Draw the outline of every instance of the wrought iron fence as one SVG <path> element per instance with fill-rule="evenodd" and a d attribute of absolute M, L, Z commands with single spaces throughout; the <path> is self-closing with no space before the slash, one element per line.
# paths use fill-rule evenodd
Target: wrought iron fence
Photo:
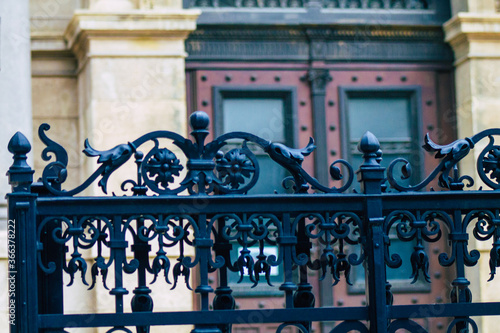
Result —
<path fill-rule="evenodd" d="M 9 272 L 16 291 L 9 294 L 14 316 L 11 320 L 11 332 L 61 332 L 70 327 L 111 327 L 107 332 L 130 332 L 135 325 L 137 332 L 148 332 L 151 325 L 194 325 L 193 333 L 230 332 L 233 324 L 252 323 L 260 309 L 237 309 L 228 278 L 229 272 L 235 272 L 255 285 L 269 284 L 283 293 L 286 307 L 273 310 L 272 316 L 259 316 L 260 323 L 279 323 L 278 333 L 289 327 L 310 333 L 312 322 L 333 321 L 339 322 L 331 332 L 395 332 L 399 329 L 415 332 L 427 332 L 418 322 L 418 318 L 449 317 L 450 321 L 447 332 L 479 331 L 472 316 L 500 315 L 500 303 L 473 303 L 464 267 L 477 265 L 480 253 L 468 243 L 471 236 L 480 242 L 491 242 L 490 261 L 491 280 L 500 264 L 500 147 L 494 143 L 494 137 L 500 135 L 500 129 L 488 130 L 444 146 L 436 144 L 427 136 L 423 147 L 441 161 L 438 166 L 420 185 L 402 185 L 401 179 L 410 177 L 411 167 L 405 159 L 395 159 L 386 171 L 380 164 L 382 152 L 375 136 L 367 131 L 358 145 L 364 161 L 356 172 L 344 159 L 334 162 L 328 171 L 338 186 L 329 187 L 319 183 L 302 168 L 302 162 L 315 148 L 313 140 L 303 149 L 295 149 L 243 132 L 227 133 L 206 144 L 209 120 L 205 113 L 197 111 L 190 118 L 193 141 L 168 131 L 153 132 L 107 151 L 97 151 L 86 140 L 84 154 L 98 158 L 99 167 L 84 183 L 71 190 L 62 189 L 67 176 L 68 156 L 64 148 L 47 137 L 48 124 L 40 126 L 39 135 L 45 146 L 41 157 L 48 162 L 39 182 L 33 183 L 33 171 L 25 159 L 31 145 L 21 133 L 14 135 L 8 146 L 14 161 L 8 172 L 12 193 L 8 194 L 9 212 L 13 232 L 9 232 L 9 247 L 15 254 L 9 262 Z M 399 267 L 404 260 L 411 263 L 412 271 L 408 273 L 408 284 L 421 277 L 430 284 L 429 259 L 436 254 L 440 264 L 452 271 L 450 302 L 441 304 L 396 305 L 385 273 L 388 267 Z M 352 268 L 361 265 L 365 267 L 367 305 L 358 307 L 316 307 L 308 272 L 319 271 L 321 276 L 331 275 L 334 287 L 341 279 L 349 283 Z M 78 278 L 91 289 L 101 283 L 115 300 L 115 309 L 112 313 L 63 314 L 63 276 L 69 275 L 69 286 Z M 262 172 L 249 144 L 257 145 L 291 174 L 282 183 L 295 194 L 245 195 L 254 185 Z M 161 297 L 169 297 L 168 291 L 183 282 L 199 296 L 199 311 L 154 312 L 151 283 L 164 283 L 165 292 Z M 137 166 L 135 178 L 123 182 L 122 189 L 131 196 L 76 196 L 96 181 L 105 194 L 109 176 L 131 158 Z M 489 142 L 477 157 L 477 174 L 490 190 L 464 191 L 464 187 L 473 185 L 472 177 L 459 175 L 457 165 L 480 140 L 488 138 Z M 408 259 L 392 252 L 390 230 L 396 230 L 398 240 L 414 244 Z M 429 253 L 425 245 L 441 239 L 448 240 L 449 247 L 441 254 Z M 270 279 L 270 270 L 280 264 L 282 268 L 282 283 L 274 286 Z M 134 273 L 138 282 L 133 290 L 126 289 L 123 277 Z M 443 191 L 422 192 L 435 177 Z M 81 253 L 91 248 L 96 255 L 90 268 Z M 132 291 L 131 312 L 124 311 L 124 296 Z M 175 264 L 167 255 L 174 245 L 179 249 Z M 356 176 L 362 193 L 349 192 Z M 218 275 L 215 291 L 209 282 L 210 273 Z M 316 259 L 311 252 L 313 243 L 322 249 Z M 278 247 L 277 255 L 265 254 L 268 247 Z M 148 142 L 154 146 L 145 153 L 139 150 Z M 239 252 L 230 251 L 234 244 L 239 244 Z M 258 247 L 257 256 L 250 251 L 250 247 Z M 181 163 L 180 152 L 186 157 L 187 163 Z M 234 148 L 234 140 L 239 140 L 242 146 Z M 233 149 L 224 150 L 229 141 Z"/>

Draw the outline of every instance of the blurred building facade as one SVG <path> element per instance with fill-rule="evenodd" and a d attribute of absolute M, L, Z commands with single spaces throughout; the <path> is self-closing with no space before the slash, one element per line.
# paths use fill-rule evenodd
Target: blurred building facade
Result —
<path fill-rule="evenodd" d="M 6 147 L 10 137 L 19 129 L 34 142 L 30 163 L 39 173 L 45 164 L 40 157 L 43 147 L 36 134 L 39 124 L 50 123 L 52 137 L 69 151 L 69 187 L 79 184 L 94 170 L 95 163 L 81 154 L 84 139 L 88 138 L 95 147 L 104 150 L 153 130 L 162 129 L 188 134 L 187 119 L 189 113 L 199 109 L 207 111 L 212 119 L 211 132 L 217 135 L 230 130 L 247 130 L 291 146 L 305 146 L 310 136 L 315 137 L 319 149 L 305 167 L 323 183 L 328 183 L 328 164 L 339 158 L 348 158 L 355 166 L 359 158 L 354 148 L 361 133 L 368 129 L 380 138 L 387 162 L 394 156 L 406 156 L 414 162 L 417 178 L 429 173 L 435 162 L 417 152 L 426 132 L 442 144 L 493 127 L 500 127 L 495 106 L 500 105 L 500 15 L 497 0 L 184 0 L 9 0 L 1 2 L 0 109 L 4 126 L 0 148 L 2 169 L 6 171 L 12 162 Z M 358 272 L 351 287 L 341 283 L 331 292 L 331 279 L 320 283 L 316 278 L 317 303 L 335 306 L 360 305 L 364 300 L 360 294 L 362 272 Z M 439 302 L 447 298 L 447 277 L 436 261 L 431 265 L 432 286 L 418 285 L 410 291 L 401 285 L 398 296 L 401 302 Z M 107 311 L 106 290 L 85 291 L 84 286 L 68 288 L 68 311 Z M 498 281 L 488 282 L 488 248 L 483 248 L 480 265 L 469 272 L 475 298 L 485 301 L 498 300 Z M 239 307 L 280 307 L 280 297 L 265 289 L 249 290 L 244 286 L 236 291 Z M 161 304 L 155 304 L 155 310 L 188 310 L 197 307 L 190 291 L 179 289 Z M 0 187 L 2 220 L 6 219 L 4 195 L 10 190 L 4 177 Z M 496 332 L 493 319 L 480 321 L 482 332 Z M 475 174 L 471 158 L 460 165 L 463 174 Z M 273 327 L 256 326 L 251 331 L 264 333 Z M 425 324 L 439 332 L 439 320 Z M 0 253 L 5 268 L 6 251 L 3 247 Z M 6 270 L 1 269 L 0 277 L 6 280 Z M 6 319 L 1 319 L 2 327 L 7 327 Z M 7 313 L 6 301 L 0 308 Z M 113 187 L 119 187 L 119 174 Z M 398 273 L 394 272 L 397 287 Z"/>

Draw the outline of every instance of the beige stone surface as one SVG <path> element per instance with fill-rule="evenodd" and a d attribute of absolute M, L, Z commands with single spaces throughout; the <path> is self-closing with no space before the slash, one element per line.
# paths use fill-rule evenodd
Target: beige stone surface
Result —
<path fill-rule="evenodd" d="M 97 58 L 90 61 L 87 65 L 92 70 L 86 71 L 86 81 L 91 80 L 92 85 L 87 87 L 89 96 L 92 96 L 87 109 L 83 111 L 86 115 L 86 135 L 95 149 L 106 150 L 120 144 L 135 140 L 142 135 L 154 130 L 167 130 L 179 133 L 186 133 L 186 114 L 183 59 L 159 58 Z M 110 177 L 108 193 L 120 193 L 120 185 L 125 179 L 135 178 L 135 165 L 131 159 L 126 168 L 121 168 Z M 91 172 L 97 168 L 94 159 L 85 158 L 87 167 L 87 172 Z M 146 155 L 152 145 L 140 148 Z M 178 150 L 170 146 L 180 159 L 182 157 Z"/>
<path fill-rule="evenodd" d="M 83 30 L 88 37 L 102 36 L 113 37 L 130 37 L 135 36 L 146 37 L 154 35 L 177 37 L 182 39 L 186 38 L 188 33 L 196 28 L 196 18 L 201 13 L 197 10 L 191 10 L 172 9 L 168 8 L 163 10 L 142 10 L 126 11 L 115 13 L 111 13 L 88 10 L 77 10 L 66 30 L 65 35 L 69 46 L 72 47 L 80 36 Z"/>
<path fill-rule="evenodd" d="M 132 141 L 144 134 L 156 130 L 167 130 L 186 134 L 186 104 L 184 62 L 185 54 L 183 40 L 195 26 L 193 13 L 178 11 L 156 11 L 113 12 L 99 13 L 92 11 L 78 11 L 64 34 L 79 62 L 77 75 L 79 138 L 88 137 L 92 147 L 98 150 L 107 150 L 117 145 Z M 192 292 L 186 289 L 181 282 L 172 292 L 161 276 L 152 287 L 156 311 L 189 310 L 193 308 Z M 125 179 L 135 179 L 136 167 L 132 159 L 109 178 L 108 193 L 121 194 L 120 186 Z M 96 290 L 94 307 L 99 312 L 111 312 L 114 308 L 114 298 L 99 284 Z M 137 277 L 125 274 L 125 286 L 131 292 L 125 297 L 126 311 L 130 311 L 130 304 Z M 95 158 L 82 157 L 82 171 L 88 176 L 98 168 Z M 182 153 L 168 141 L 160 141 L 161 147 L 168 147 L 181 158 Z M 167 249 L 173 266 L 178 247 Z M 95 185 L 85 193 L 102 195 L 101 190 Z M 153 147 L 153 143 L 149 143 L 139 148 L 146 154 Z M 177 332 L 189 332 L 192 327 L 168 328 Z M 152 332 L 163 332 L 166 328 L 153 328 Z M 156 246 L 152 247 L 151 257 L 155 255 Z M 113 282 L 113 277 L 111 273 L 107 281 Z M 153 279 L 148 275 L 148 281 Z"/>
<path fill-rule="evenodd" d="M 451 0 L 452 11 L 453 15 L 455 15 L 460 12 L 470 12 L 489 13 L 494 12 L 498 9 L 496 4 L 497 0 Z"/>
<path fill-rule="evenodd" d="M 455 55 L 455 64 L 458 66 L 465 61 L 477 58 L 487 58 L 494 59 L 500 57 L 500 53 L 496 47 L 500 34 L 500 14 L 496 13 L 488 13 L 484 14 L 472 13 L 459 13 L 443 25 L 446 35 L 445 39 L 453 48 Z"/>
<path fill-rule="evenodd" d="M 32 50 L 42 49 L 43 50 L 65 49 L 66 46 L 62 37 L 65 30 L 72 17 L 75 10 L 78 9 L 78 1 L 64 0 L 30 0 L 30 20 L 31 36 Z"/>
<path fill-rule="evenodd" d="M 454 7 L 462 6 L 462 10 L 469 10 L 469 13 L 458 13 L 444 25 L 447 40 L 455 51 L 457 116 L 458 134 L 459 138 L 469 136 L 489 128 L 500 128 L 500 118 L 498 114 L 500 102 L 500 15 L 495 10 L 493 0 L 475 1 L 454 1 Z M 497 291 L 500 287 L 500 279 L 496 279 L 490 282 L 486 282 L 489 278 L 489 251 L 491 247 L 491 241 L 481 242 L 472 239 L 469 243 L 470 250 L 478 248 L 481 252 L 481 257 L 478 265 L 467 269 L 467 276 L 471 281 L 471 288 L 475 296 L 474 301 L 486 302 L 491 301 L 500 301 L 500 297 Z M 462 161 L 460 165 L 462 174 L 477 175 L 476 168 L 476 159 L 489 140 L 483 140 L 476 145 L 472 154 Z M 480 331 L 489 333 L 498 332 L 498 317 L 476 318 Z M 476 188 L 483 185 L 478 176 L 475 176 Z"/>
<path fill-rule="evenodd" d="M 79 131 L 78 109 L 77 96 L 77 83 L 75 77 L 56 77 L 45 76 L 41 77 L 33 77 L 32 82 L 33 108 L 33 133 L 35 133 L 32 144 L 33 148 L 35 175 L 35 180 L 41 176 L 44 167 L 49 163 L 55 160 L 54 155 L 50 161 L 42 161 L 41 154 L 45 146 L 38 137 L 38 127 L 43 123 L 48 123 L 52 128 L 47 132 L 47 136 L 64 147 L 68 154 L 69 161 L 68 166 L 68 179 L 64 185 L 64 189 L 70 189 L 78 185 L 81 181 L 81 175 L 80 168 L 83 142 L 80 142 Z"/>
<path fill-rule="evenodd" d="M 89 8 L 92 9 L 102 11 L 114 11 L 125 10 L 136 9 L 135 0 L 90 0 L 89 3 Z"/>
<path fill-rule="evenodd" d="M 110 115 L 123 118 L 123 112 L 137 112 L 141 104 L 145 102 L 160 101 L 185 100 L 184 75 L 184 61 L 180 58 L 105 58 L 93 59 L 91 64 L 93 83 L 92 99 L 101 102 L 117 102 Z M 160 124 L 151 124 L 147 126 L 157 126 Z"/>
<path fill-rule="evenodd" d="M 71 55 L 66 54 L 52 55 L 45 55 L 40 52 L 32 52 L 32 77 L 64 77 L 69 78 L 76 79 L 76 75 L 77 63 L 75 58 Z M 32 49 L 33 51 L 33 44 Z"/>
<path fill-rule="evenodd" d="M 84 139 L 88 137 L 93 147 L 99 150 L 106 150 L 117 144 L 125 143 L 153 130 L 168 130 L 187 135 L 184 59 L 186 55 L 184 48 L 184 40 L 190 32 L 196 28 L 196 21 L 199 11 L 182 9 L 182 0 L 87 0 L 79 1 L 57 0 L 31 0 L 31 25 L 31 40 L 32 59 L 33 119 L 32 130 L 37 131 L 39 124 L 46 122 L 52 126 L 47 135 L 66 149 L 69 157 L 68 178 L 62 188 L 71 189 L 78 185 L 97 168 L 96 158 L 88 158 L 82 154 Z M 114 308 L 114 298 L 99 283 L 97 289 L 89 292 L 77 277 L 73 286 L 65 288 L 65 312 L 72 313 L 112 312 Z M 186 289 L 182 280 L 173 292 L 160 276 L 152 288 L 156 311 L 189 310 L 193 308 L 192 292 Z M 124 179 L 135 178 L 136 170 L 132 159 L 127 167 L 110 178 L 110 191 L 122 192 L 118 189 Z M 33 145 L 36 173 L 35 178 L 40 177 L 44 166 L 52 161 L 42 161 L 40 155 L 45 147 L 35 134 Z M 126 275 L 125 284 L 131 293 L 126 297 L 126 311 L 130 311 L 130 302 L 137 278 L 136 274 Z M 160 141 L 161 147 L 168 147 L 182 160 L 182 153 L 169 140 Z M 167 249 L 173 266 L 179 250 L 178 246 Z M 67 331 L 91 333 L 107 329 L 70 329 Z M 189 332 L 192 327 L 170 327 L 174 332 Z M 95 184 L 86 194 L 102 194 Z M 93 262 L 93 253 L 83 254 L 88 260 L 89 270 Z M 146 153 L 153 147 L 153 143 L 149 143 L 140 148 Z M 151 332 L 162 332 L 166 329 L 155 327 Z M 188 248 L 185 255 L 193 255 L 193 248 Z M 0 269 L 0 279 L 4 279 L 5 270 Z M 152 258 L 158 246 L 153 244 Z M 107 279 L 112 285 L 113 278 L 112 273 Z M 0 258 L 4 257 L 6 253 L 0 252 Z M 87 280 L 91 279 L 88 271 Z"/>
<path fill-rule="evenodd" d="M 33 109 L 33 116 L 36 118 L 50 118 L 65 119 L 69 118 L 73 119 L 78 117 L 78 108 L 77 83 L 76 78 L 54 77 L 37 77 L 32 79 Z"/>
<path fill-rule="evenodd" d="M 182 8 L 182 1 L 180 0 L 140 0 L 140 9 L 152 9 L 171 8 Z"/>

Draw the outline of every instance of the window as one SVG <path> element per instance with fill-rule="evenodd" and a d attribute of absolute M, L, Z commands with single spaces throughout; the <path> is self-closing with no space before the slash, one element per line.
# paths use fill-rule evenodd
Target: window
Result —
<path fill-rule="evenodd" d="M 420 109 L 420 86 L 405 86 L 403 87 L 392 87 L 374 88 L 364 87 L 348 88 L 340 87 L 341 117 L 343 132 L 343 149 L 344 155 L 351 163 L 355 171 L 362 163 L 362 154 L 358 151 L 357 146 L 363 134 L 369 129 L 378 139 L 383 153 L 381 165 L 387 167 L 397 157 L 402 157 L 408 160 L 413 168 L 411 178 L 401 183 L 407 185 L 417 183 L 421 177 L 424 168 L 422 151 L 418 143 L 423 141 L 420 135 L 421 114 Z M 396 178 L 400 168 L 394 168 Z"/>
<path fill-rule="evenodd" d="M 295 141 L 295 87 L 278 87 L 214 87 L 214 108 L 215 134 L 218 136 L 222 134 L 234 131 L 245 131 L 259 136 L 267 140 L 283 143 L 288 146 L 294 146 Z M 282 181 L 287 175 L 286 170 L 276 163 L 256 145 L 249 142 L 248 146 L 256 156 L 261 170 L 266 170 L 260 173 L 259 179 L 255 187 L 250 190 L 249 194 L 265 193 L 270 194 L 276 192 L 283 193 Z M 224 152 L 234 148 L 242 146 L 239 140 L 224 146 Z"/>
<path fill-rule="evenodd" d="M 420 135 L 420 99 L 420 86 L 406 86 L 402 87 L 358 87 L 354 88 L 340 87 L 341 115 L 343 130 L 343 148 L 344 154 L 356 171 L 363 162 L 362 155 L 358 150 L 357 146 L 363 134 L 369 129 L 378 139 L 383 153 L 381 164 L 386 168 L 396 157 L 402 157 L 409 161 L 413 167 L 410 179 L 399 182 L 406 185 L 418 183 L 423 173 L 423 156 L 418 143 L 422 142 Z M 398 239 L 393 229 L 390 235 L 392 252 L 400 254 L 403 261 L 402 266 L 396 269 L 387 268 L 387 278 L 393 286 L 393 291 L 405 292 L 416 291 L 430 291 L 430 286 L 421 278 L 413 285 L 408 285 L 408 280 L 411 273 L 410 257 L 414 246 L 413 242 L 403 242 Z M 364 270 L 362 266 L 356 266 L 353 270 L 353 286 L 349 287 L 349 292 L 356 293 L 364 292 Z M 395 167 L 395 176 L 399 178 L 397 173 L 401 169 Z"/>
<path fill-rule="evenodd" d="M 294 87 L 273 86 L 251 87 L 220 87 L 214 87 L 214 116 L 215 134 L 218 136 L 222 134 L 234 131 L 242 131 L 251 133 L 274 142 L 279 142 L 291 147 L 295 145 L 296 92 Z M 248 147 L 256 155 L 261 171 L 258 182 L 249 192 L 249 194 L 271 194 L 275 192 L 281 193 L 285 191 L 282 185 L 282 180 L 288 175 L 287 171 L 275 162 L 259 147 L 249 142 Z M 228 280 L 235 296 L 251 297 L 266 296 L 282 296 L 283 292 L 276 288 L 284 281 L 281 266 L 271 268 L 270 281 L 274 287 L 268 285 L 263 274 L 261 274 L 258 285 L 254 288 L 249 288 L 253 285 L 246 271 L 241 283 L 237 283 L 240 279 L 240 272 L 228 272 Z M 232 243 L 231 256 L 233 263 L 239 255 L 242 248 L 238 243 Z M 266 246 L 264 255 L 278 255 L 278 247 Z M 223 147 L 224 151 L 228 151 L 234 148 L 241 147 L 240 139 Z M 248 248 L 256 262 L 259 251 L 258 243 Z"/>

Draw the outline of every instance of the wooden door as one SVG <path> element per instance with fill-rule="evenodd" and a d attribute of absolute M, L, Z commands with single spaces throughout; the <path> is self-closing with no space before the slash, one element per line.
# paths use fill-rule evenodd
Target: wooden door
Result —
<path fill-rule="evenodd" d="M 307 80 L 307 68 L 266 68 L 255 66 L 246 68 L 242 65 L 224 69 L 189 69 L 188 74 L 188 111 L 202 110 L 207 112 L 212 120 L 211 132 L 218 136 L 228 130 L 246 130 L 279 141 L 294 147 L 306 147 L 310 136 L 316 137 L 318 133 L 326 133 L 326 142 L 315 142 L 326 147 L 323 151 L 329 164 L 340 158 L 348 159 L 356 170 L 359 166 L 360 159 L 355 149 L 358 132 L 368 130 L 380 135 L 387 162 L 396 155 L 406 155 L 413 162 L 414 178 L 409 181 L 417 181 L 425 177 L 438 164 L 432 157 L 423 153 L 420 149 L 425 133 L 429 132 L 433 140 L 442 143 L 451 142 L 455 137 L 455 125 L 451 74 L 438 68 L 409 66 L 337 65 L 326 66 L 332 80 L 326 83 L 324 98 L 324 124 L 315 120 L 319 110 L 314 110 L 311 95 L 311 82 Z M 410 286 L 411 279 L 405 278 L 407 263 L 399 270 L 387 270 L 394 288 L 395 304 L 409 304 L 423 302 L 438 303 L 449 298 L 449 281 L 437 261 L 437 254 L 444 251 L 444 243 L 435 243 L 427 250 L 433 260 L 430 269 L 432 285 L 421 280 Z M 272 308 L 284 307 L 284 300 L 277 287 L 260 286 L 253 288 L 244 281 L 241 285 L 233 284 L 237 307 L 241 309 L 262 309 L 261 314 L 256 316 L 256 325 L 234 325 L 233 332 L 256 333 L 275 332 L 276 327 L 265 324 L 258 324 L 260 315 L 272 315 Z M 343 279 L 333 289 L 331 276 L 320 282 L 318 272 L 310 271 L 310 279 L 318 305 L 340 307 L 365 305 L 363 269 L 357 268 L 350 274 L 351 286 Z M 273 121 L 282 121 L 284 126 L 277 130 L 257 125 L 263 122 L 252 122 L 252 117 L 266 117 L 266 112 L 271 117 L 267 120 L 272 128 Z M 446 327 L 446 322 L 438 318 L 422 323 L 432 331 Z M 307 158 L 302 166 L 311 174 L 315 173 L 314 158 Z M 273 118 L 273 110 L 261 111 L 273 103 L 281 105 L 280 116 Z M 328 331 L 335 323 L 315 323 L 313 327 L 317 331 Z M 278 181 L 265 189 L 280 192 Z M 315 246 L 316 255 L 322 251 L 321 246 Z M 228 116 L 227 112 L 235 113 L 235 117 Z M 214 274 L 213 279 L 215 288 L 217 278 Z M 327 165 L 322 169 L 327 172 Z"/>

